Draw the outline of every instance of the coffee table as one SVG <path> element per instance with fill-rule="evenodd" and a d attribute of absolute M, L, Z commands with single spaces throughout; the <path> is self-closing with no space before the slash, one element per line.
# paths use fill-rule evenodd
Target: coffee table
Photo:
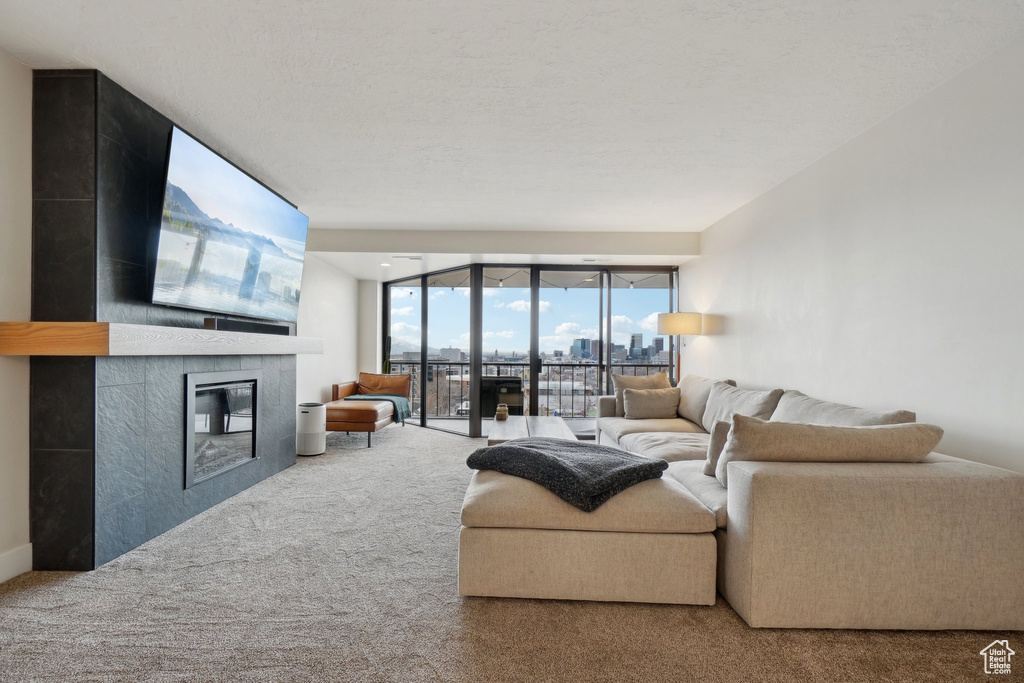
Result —
<path fill-rule="evenodd" d="M 561 417 L 541 416 L 511 416 L 502 421 L 495 420 L 491 426 L 488 438 L 488 445 L 495 445 L 512 439 L 530 437 L 544 437 L 576 441 L 577 437 Z"/>

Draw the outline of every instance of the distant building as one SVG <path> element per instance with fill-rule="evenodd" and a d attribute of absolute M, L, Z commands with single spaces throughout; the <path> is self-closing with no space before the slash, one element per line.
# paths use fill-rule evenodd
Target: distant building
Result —
<path fill-rule="evenodd" d="M 563 356 L 563 351 L 561 350 L 554 350 L 553 353 L 554 358 L 561 359 Z"/>
<path fill-rule="evenodd" d="M 421 355 L 420 351 L 404 351 L 401 355 L 401 360 L 404 362 L 416 362 L 421 359 Z"/>
<path fill-rule="evenodd" d="M 591 346 L 590 350 L 591 358 L 596 359 L 600 356 L 600 340 L 591 340 Z"/>
<path fill-rule="evenodd" d="M 664 337 L 656 337 L 653 341 L 653 345 L 655 348 L 656 353 L 659 353 L 665 349 L 665 341 Z"/>
<path fill-rule="evenodd" d="M 451 362 L 465 362 L 465 354 L 461 349 L 453 347 L 447 347 L 439 349 L 439 355 L 444 359 Z"/>
<path fill-rule="evenodd" d="M 573 341 L 570 353 L 571 357 L 582 358 L 587 358 L 591 357 L 590 347 L 591 349 L 591 340 L 586 338 L 578 338 Z"/>
<path fill-rule="evenodd" d="M 623 361 L 627 360 L 628 356 L 627 352 L 623 347 L 613 351 L 611 355 L 612 355 L 612 361 Z"/>
<path fill-rule="evenodd" d="M 630 350 L 632 355 L 633 349 L 643 349 L 643 333 L 634 333 L 631 335 Z"/>

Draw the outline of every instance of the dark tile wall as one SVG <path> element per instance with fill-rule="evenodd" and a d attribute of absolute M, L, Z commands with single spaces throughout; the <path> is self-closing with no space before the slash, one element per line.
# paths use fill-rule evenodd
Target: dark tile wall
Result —
<path fill-rule="evenodd" d="M 36 569 L 91 569 L 116 557 L 244 489 L 295 463 L 295 356 L 164 357 L 34 358 L 32 408 L 32 522 Z M 150 266 L 156 251 L 171 122 L 102 74 L 92 71 L 36 72 L 36 128 L 34 144 L 34 177 L 39 178 L 34 225 L 33 320 L 92 320 L 201 328 L 206 313 L 149 305 Z M 184 490 L 184 407 L 185 373 L 193 372 L 261 367 L 265 378 L 260 394 L 263 425 L 257 461 Z M 67 143 L 74 136 L 88 136 L 89 144 Z M 61 191 L 77 195 L 74 203 L 62 199 Z M 53 152 L 65 145 L 66 155 Z"/>
<path fill-rule="evenodd" d="M 95 277 L 96 217 L 95 186 L 96 154 L 95 71 L 36 71 L 33 92 L 33 216 L 32 319 L 36 321 L 96 321 Z M 36 569 L 92 569 L 94 551 L 94 394 L 95 360 L 90 358 L 32 357 L 30 363 L 30 515 L 33 545 L 33 564 Z"/>
<path fill-rule="evenodd" d="M 102 564 L 156 536 L 225 499 L 294 464 L 295 411 L 293 404 L 295 381 L 295 356 L 163 356 L 132 358 L 97 358 L 96 483 L 96 565 Z M 185 373 L 229 369 L 263 369 L 264 381 L 260 388 L 262 432 L 257 448 L 259 460 L 188 488 L 184 489 Z"/>

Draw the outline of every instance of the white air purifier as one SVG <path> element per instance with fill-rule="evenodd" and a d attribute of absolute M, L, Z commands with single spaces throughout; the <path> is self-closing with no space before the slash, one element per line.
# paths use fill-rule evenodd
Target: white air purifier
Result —
<path fill-rule="evenodd" d="M 326 449 L 326 406 L 322 403 L 301 403 L 298 407 L 297 420 L 296 451 L 298 455 L 309 456 L 323 454 Z"/>

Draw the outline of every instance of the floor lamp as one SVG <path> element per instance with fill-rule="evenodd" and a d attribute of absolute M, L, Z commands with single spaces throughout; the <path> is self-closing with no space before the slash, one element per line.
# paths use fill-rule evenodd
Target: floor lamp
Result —
<path fill-rule="evenodd" d="M 678 312 L 658 314 L 657 325 L 658 334 L 676 335 L 676 363 L 677 381 L 681 380 L 680 355 L 680 336 L 685 335 L 700 335 L 703 331 L 703 317 L 701 313 Z"/>

